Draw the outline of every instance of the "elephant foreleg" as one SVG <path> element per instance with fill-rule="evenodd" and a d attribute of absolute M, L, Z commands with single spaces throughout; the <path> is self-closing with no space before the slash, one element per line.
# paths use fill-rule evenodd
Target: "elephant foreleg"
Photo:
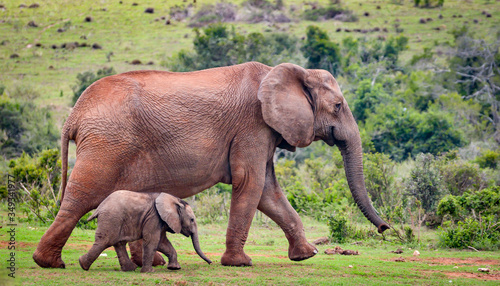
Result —
<path fill-rule="evenodd" d="M 169 261 L 167 268 L 171 270 L 177 270 L 181 269 L 180 264 L 178 263 L 176 250 L 175 249 L 172 245 L 171 243 L 166 236 L 164 232 L 163 232 L 161 236 L 160 243 L 158 248 L 158 252 L 159 251 L 166 255 Z"/>
<path fill-rule="evenodd" d="M 160 237 L 154 233 L 150 234 L 151 233 L 145 234 L 143 232 L 143 265 L 141 269 L 141 273 L 149 272 L 153 272 L 154 271 L 152 267 L 153 259 L 160 241 Z"/>
<path fill-rule="evenodd" d="M 268 216 L 282 228 L 289 243 L 288 255 L 291 260 L 298 261 L 306 259 L 311 257 L 318 253 L 317 249 L 306 240 L 305 234 L 301 220 L 297 213 L 290 204 L 279 185 L 276 179 L 272 162 L 269 162 L 267 166 L 266 179 L 263 193 L 258 206 L 258 209 Z"/>

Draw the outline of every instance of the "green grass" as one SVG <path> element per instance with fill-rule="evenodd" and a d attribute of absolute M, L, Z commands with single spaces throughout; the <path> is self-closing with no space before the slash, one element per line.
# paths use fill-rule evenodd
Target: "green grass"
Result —
<path fill-rule="evenodd" d="M 94 231 L 75 229 L 63 251 L 63 258 L 66 263 L 66 269 L 42 269 L 35 264 L 31 257 L 37 244 L 47 227 L 33 227 L 23 223 L 17 228 L 16 241 L 18 248 L 16 252 L 17 270 L 15 279 L 5 280 L 8 282 L 13 280 L 20 285 L 143 285 L 162 284 L 191 285 L 195 284 L 208 285 L 220 284 L 229 285 L 385 285 L 389 284 L 416 285 L 497 285 L 500 278 L 500 252 L 480 252 L 445 250 L 434 250 L 427 247 L 416 248 L 422 253 L 419 257 L 413 257 L 413 250 L 395 243 L 372 240 L 363 242 L 363 245 L 343 244 L 341 248 L 361 251 L 359 256 L 325 255 L 324 250 L 337 245 L 318 245 L 319 253 L 314 258 L 300 262 L 290 261 L 287 257 L 287 242 L 282 231 L 272 223 L 254 222 L 245 249 L 246 253 L 252 257 L 254 266 L 241 268 L 237 267 L 224 267 L 220 265 L 220 258 L 225 249 L 225 223 L 221 224 L 199 225 L 199 232 L 202 249 L 214 263 L 210 266 L 200 259 L 193 250 L 190 239 L 179 235 L 168 235 L 177 251 L 182 270 L 172 272 L 164 267 L 157 267 L 154 273 L 142 274 L 137 270 L 132 273 L 121 272 L 113 248 L 106 250 L 107 257 L 99 257 L 88 272 L 81 270 L 77 259 L 88 250 L 93 242 Z M 305 217 L 304 222 L 306 234 L 310 241 L 328 234 L 326 225 Z M 1 231 L 0 239 L 3 243 L 0 249 L 1 264 L 0 283 L 7 275 L 4 257 L 8 257 L 9 253 L 5 246 L 6 232 Z M 488 274 L 482 274 L 477 271 L 477 267 L 488 267 L 493 271 Z M 404 254 L 398 255 L 389 252 L 400 247 L 404 247 Z M 424 237 L 435 237 L 435 232 L 425 232 Z M 406 262 L 394 262 L 400 256 L 405 258 Z"/>

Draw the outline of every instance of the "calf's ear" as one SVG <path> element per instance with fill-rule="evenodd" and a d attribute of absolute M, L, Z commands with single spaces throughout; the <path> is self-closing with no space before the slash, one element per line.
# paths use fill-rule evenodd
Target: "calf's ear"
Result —
<path fill-rule="evenodd" d="M 179 212 L 180 204 L 179 199 L 171 195 L 163 193 L 156 198 L 155 202 L 155 206 L 161 218 L 175 233 L 179 233 L 181 230 L 181 224 Z"/>

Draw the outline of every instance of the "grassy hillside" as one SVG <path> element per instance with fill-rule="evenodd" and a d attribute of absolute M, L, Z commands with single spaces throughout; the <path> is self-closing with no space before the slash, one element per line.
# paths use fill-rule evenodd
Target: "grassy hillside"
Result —
<path fill-rule="evenodd" d="M 138 6 L 133 6 L 134 1 L 120 0 L 86 1 L 47 1 L 38 1 L 39 8 L 28 8 L 33 2 L 25 2 L 25 8 L 20 8 L 22 1 L 0 1 L 4 8 L 0 9 L 0 83 L 9 89 L 17 85 L 30 85 L 41 93 L 40 105 L 56 105 L 60 117 L 67 114 L 75 78 L 78 73 L 89 70 L 95 71 L 103 66 L 112 66 L 119 72 L 140 69 L 165 69 L 159 65 L 165 58 L 184 48 L 190 49 L 194 32 L 188 25 L 189 18 L 182 21 L 171 20 L 170 26 L 165 24 L 173 5 L 188 5 L 192 1 L 138 1 Z M 343 1 L 345 6 L 360 18 L 357 22 L 324 21 L 320 22 L 302 21 L 302 12 L 311 7 L 302 1 L 285 1 L 284 12 L 294 21 L 281 24 L 232 22 L 239 33 L 282 31 L 286 31 L 303 38 L 307 25 L 314 24 L 327 30 L 331 38 L 339 42 L 345 36 L 362 36 L 375 37 L 396 34 L 395 23 L 409 39 L 409 49 L 403 56 L 403 60 L 409 59 L 412 54 L 421 52 L 423 47 L 452 40 L 450 31 L 465 24 L 474 30 L 475 35 L 490 38 L 497 37 L 491 30 L 500 23 L 500 6 L 497 1 L 446 1 L 442 8 L 425 9 L 413 7 L 412 1 Z M 216 1 L 198 1 L 192 8 L 194 13 L 206 4 L 212 4 Z M 345 29 L 371 29 L 379 27 L 379 32 L 346 32 Z M 87 47 L 72 47 L 60 48 L 63 43 L 86 43 Z M 144 65 L 129 65 L 135 59 L 139 59 Z M 147 7 L 154 7 L 154 13 L 144 13 Z M 96 43 L 103 49 L 94 49 L 89 46 Z M 433 19 L 425 24 L 419 23 L 421 19 Z M 330 1 L 318 1 L 320 5 L 326 6 Z M 483 10 L 491 14 L 490 19 L 483 15 Z M 241 1 L 234 1 L 242 11 Z M 149 66 L 144 64 L 149 62 L 155 63 Z M 88 23 L 85 17 L 92 17 Z M 336 32 L 340 27 L 342 32 Z M 59 48 L 53 49 L 53 44 Z"/>

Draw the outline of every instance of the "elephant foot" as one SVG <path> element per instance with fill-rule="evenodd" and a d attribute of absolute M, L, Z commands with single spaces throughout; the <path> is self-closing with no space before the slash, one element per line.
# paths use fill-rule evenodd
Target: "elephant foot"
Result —
<path fill-rule="evenodd" d="M 221 264 L 224 266 L 239 266 L 237 267 L 244 266 L 252 266 L 252 262 L 251 258 L 242 251 L 237 253 L 233 253 L 229 252 L 226 250 L 221 259 Z"/>
<path fill-rule="evenodd" d="M 156 252 L 153 259 L 153 263 L 152 266 L 161 266 L 166 264 L 166 262 L 162 256 L 159 252 Z"/>
<path fill-rule="evenodd" d="M 141 273 L 147 273 L 154 272 L 154 270 L 151 266 L 149 267 L 142 267 L 141 269 Z"/>
<path fill-rule="evenodd" d="M 307 259 L 312 257 L 318 253 L 318 251 L 316 247 L 315 247 L 311 244 L 307 242 L 306 242 L 302 244 L 290 245 L 288 253 L 289 259 L 295 261 L 299 261 Z"/>
<path fill-rule="evenodd" d="M 130 272 L 136 270 L 138 266 L 134 263 L 131 262 L 130 264 L 124 265 L 121 266 L 121 270 L 125 272 Z"/>
<path fill-rule="evenodd" d="M 88 271 L 90 267 L 90 265 L 86 262 L 87 258 L 86 260 L 86 255 L 84 255 L 79 258 L 79 263 L 82 269 L 86 271 Z"/>
<path fill-rule="evenodd" d="M 142 267 L 143 266 L 142 261 L 142 251 L 137 253 L 131 250 L 131 258 L 132 262 L 140 267 Z M 165 260 L 160 253 L 157 252 L 154 254 L 152 266 L 161 266 L 166 264 L 166 262 Z"/>
<path fill-rule="evenodd" d="M 33 255 L 33 259 L 40 267 L 45 268 L 65 268 L 65 264 L 61 258 L 61 257 L 60 253 L 55 255 L 44 254 L 42 253 L 37 249 Z"/>
<path fill-rule="evenodd" d="M 181 268 L 179 263 L 177 262 L 179 261 L 170 262 L 169 260 L 169 263 L 167 267 L 167 269 L 172 270 L 180 270 Z"/>

